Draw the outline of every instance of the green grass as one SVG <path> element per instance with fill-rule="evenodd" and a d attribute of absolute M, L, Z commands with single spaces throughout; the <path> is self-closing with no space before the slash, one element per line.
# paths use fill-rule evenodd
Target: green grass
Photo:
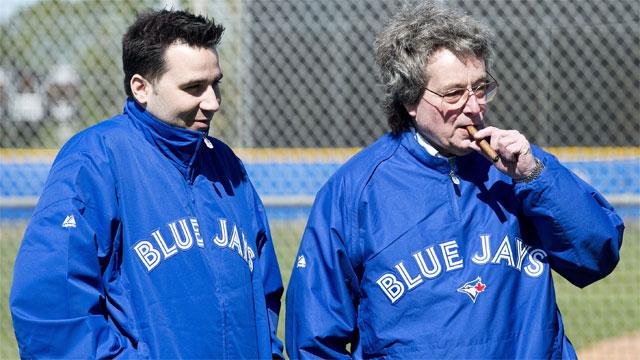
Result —
<path fill-rule="evenodd" d="M 577 349 L 582 349 L 591 344 L 605 338 L 613 338 L 634 331 L 640 330 L 640 224 L 627 222 L 621 253 L 621 259 L 615 270 L 607 277 L 583 289 L 577 288 L 554 272 L 554 277 L 558 303 L 565 325 L 567 335 Z"/>
<path fill-rule="evenodd" d="M 15 258 L 25 226 L 25 222 L 9 222 L 1 221 L 0 224 L 0 359 L 15 359 L 19 358 L 9 310 L 8 302 L 9 292 L 12 280 L 13 266 Z"/>
<path fill-rule="evenodd" d="M 285 290 L 285 294 L 283 294 L 282 305 L 280 313 L 280 320 L 278 324 L 278 336 L 284 343 L 284 329 L 286 312 L 285 305 L 287 284 L 288 284 L 302 234 L 304 230 L 306 220 L 300 220 L 291 222 L 281 221 L 274 221 L 270 222 L 272 236 L 278 259 L 280 269 Z"/>
<path fill-rule="evenodd" d="M 559 276 L 555 276 L 558 302 L 565 324 L 567 334 L 577 349 L 583 348 L 597 341 L 640 330 L 640 264 L 640 224 L 629 223 L 625 234 L 621 261 L 612 275 L 584 289 L 577 289 Z M 9 359 L 18 358 L 17 347 L 14 336 L 7 302 L 12 276 L 13 265 L 20 239 L 24 230 L 24 224 L 1 222 L 0 227 L 0 359 Z M 304 225 L 304 220 L 290 222 L 273 221 L 271 225 L 273 237 L 285 286 L 287 285 Z M 284 340 L 284 298 L 278 330 L 279 337 Z"/>

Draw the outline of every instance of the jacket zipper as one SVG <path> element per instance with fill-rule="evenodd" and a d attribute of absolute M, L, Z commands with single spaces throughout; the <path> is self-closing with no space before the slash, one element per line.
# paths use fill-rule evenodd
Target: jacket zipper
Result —
<path fill-rule="evenodd" d="M 461 191 L 459 186 L 461 182 L 459 178 L 456 173 L 457 172 L 457 168 L 455 160 L 455 156 L 447 159 L 450 167 L 449 176 L 453 184 L 450 192 L 451 196 L 451 204 L 453 213 L 456 219 L 460 219 L 460 211 L 459 202 Z"/>
<path fill-rule="evenodd" d="M 220 305 L 222 309 L 222 324 L 221 326 L 223 330 L 222 333 L 223 335 L 221 341 L 223 346 L 221 357 L 223 359 L 228 359 L 229 357 L 228 353 L 229 345 L 227 336 L 228 330 L 228 315 L 227 304 L 223 298 L 219 297 L 218 300 Z M 195 158 L 192 165 L 190 180 L 190 195 L 194 212 L 194 216 L 197 216 L 197 209 L 195 197 L 194 192 L 194 187 L 195 179 L 194 175 L 196 163 Z M 202 136 L 202 141 L 208 149 L 214 149 L 213 143 L 208 139 L 207 135 L 203 131 Z M 196 157 L 198 156 L 198 152 L 201 145 L 199 144 L 196 151 Z M 220 282 L 216 275 L 216 283 L 219 284 Z M 214 182 L 211 186 L 216 186 Z"/>
<path fill-rule="evenodd" d="M 448 159 L 448 160 L 450 168 L 449 176 L 450 176 L 452 182 L 456 186 L 460 184 L 460 181 L 456 173 L 457 169 L 457 167 L 455 163 L 455 159 L 456 158 L 452 157 Z"/>
<path fill-rule="evenodd" d="M 194 177 L 197 158 L 200 147 L 200 143 L 196 147 L 194 155 L 189 167 L 187 175 L 187 189 L 189 197 L 190 208 L 189 211 L 192 215 L 192 216 L 197 217 L 197 210 L 194 192 L 195 177 Z M 202 140 L 208 148 L 213 148 L 213 146 L 209 139 L 206 136 L 203 132 L 202 136 L 203 136 Z"/>

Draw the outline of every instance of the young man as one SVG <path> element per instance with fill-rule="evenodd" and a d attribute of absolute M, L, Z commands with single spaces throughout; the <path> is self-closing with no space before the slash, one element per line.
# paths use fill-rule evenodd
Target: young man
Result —
<path fill-rule="evenodd" d="M 79 133 L 63 147 L 55 161 L 17 257 L 10 300 L 13 322 L 22 358 L 112 358 L 116 357 L 171 358 L 263 358 L 282 357 L 282 344 L 276 335 L 282 283 L 263 206 L 241 162 L 225 144 L 207 135 L 212 118 L 220 107 L 220 83 L 222 76 L 217 47 L 224 29 L 212 20 L 185 12 L 164 10 L 140 15 L 123 37 L 123 62 L 127 100 L 122 114 Z"/>
<path fill-rule="evenodd" d="M 386 109 L 392 131 L 351 159 L 330 179 L 317 195 L 299 251 L 287 292 L 286 345 L 291 358 L 557 358 L 575 358 L 575 352 L 566 336 L 554 294 L 551 268 L 579 287 L 585 286 L 611 273 L 618 260 L 624 225 L 604 197 L 560 164 L 556 158 L 528 142 L 527 138 L 517 131 L 485 126 L 484 117 L 488 103 L 495 95 L 499 84 L 487 70 L 491 42 L 487 31 L 467 16 L 461 16 L 430 1 L 404 7 L 376 39 L 376 55 L 386 93 Z M 499 158 L 494 163 L 482 155 L 478 142 L 487 139 Z M 474 136 L 468 128 L 471 124 L 480 129 Z"/>

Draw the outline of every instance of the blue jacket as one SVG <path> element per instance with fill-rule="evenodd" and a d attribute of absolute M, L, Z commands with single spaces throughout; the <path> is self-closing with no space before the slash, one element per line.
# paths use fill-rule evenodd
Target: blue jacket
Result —
<path fill-rule="evenodd" d="M 158 121 L 129 98 L 122 114 L 79 133 L 64 146 L 54 162 L 43 192 L 26 232 L 16 260 L 10 302 L 14 328 L 22 358 L 271 358 L 273 354 L 282 357 L 282 344 L 276 337 L 282 282 L 263 206 L 240 161 L 226 145 L 201 133 L 171 126 Z"/>
<path fill-rule="evenodd" d="M 397 137 L 385 136 L 347 162 L 318 193 L 304 233 L 287 292 L 286 346 L 292 358 L 509 358 L 575 358 L 575 352 L 565 335 L 561 316 L 556 304 L 551 268 L 577 286 L 583 287 L 609 274 L 618 262 L 624 224 L 600 194 L 565 168 L 551 155 L 534 146 L 533 152 L 546 166 L 539 177 L 529 183 L 514 183 L 476 152 L 449 160 L 429 155 L 416 141 L 411 131 Z M 351 342 L 351 355 L 344 347 Z"/>

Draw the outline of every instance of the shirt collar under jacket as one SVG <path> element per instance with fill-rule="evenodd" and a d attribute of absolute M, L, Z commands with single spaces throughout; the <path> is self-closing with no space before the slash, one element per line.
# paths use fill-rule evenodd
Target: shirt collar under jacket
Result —
<path fill-rule="evenodd" d="M 428 142 L 428 140 L 423 137 L 419 132 L 415 131 L 415 137 L 418 142 L 430 155 L 446 159 L 450 159 L 447 157 L 439 153 L 440 152 Z"/>
<path fill-rule="evenodd" d="M 124 109 L 124 113 L 131 119 L 134 126 L 141 131 L 146 140 L 152 144 L 164 155 L 171 160 L 185 177 L 188 178 L 199 148 L 206 134 L 198 131 L 194 131 L 174 126 L 166 123 L 160 120 L 148 112 L 134 100 L 128 97 Z"/>

